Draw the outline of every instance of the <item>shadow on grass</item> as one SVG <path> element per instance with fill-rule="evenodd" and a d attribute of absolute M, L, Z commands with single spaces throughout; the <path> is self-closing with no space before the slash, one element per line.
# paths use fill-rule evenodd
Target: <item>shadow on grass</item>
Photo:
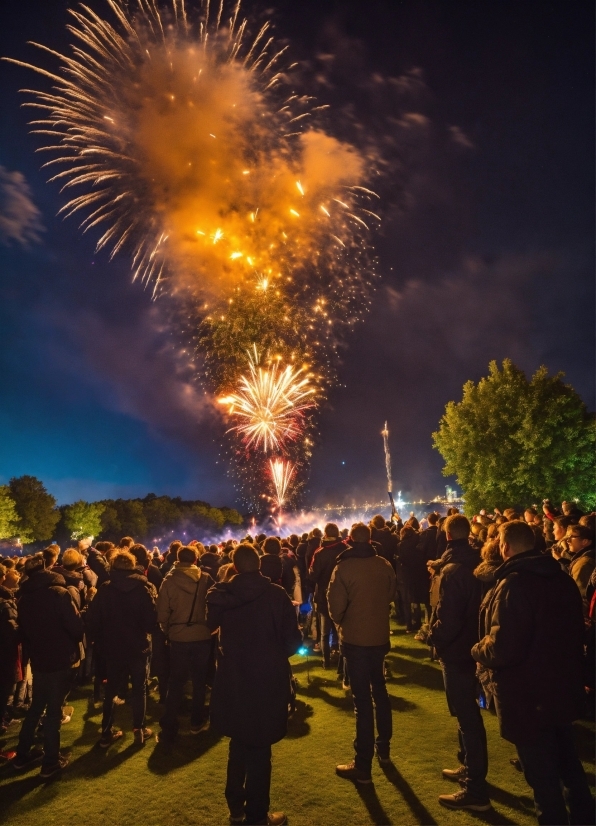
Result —
<path fill-rule="evenodd" d="M 8 763 L 0 775 L 1 779 L 8 779 L 3 783 L 0 795 L 1 802 L 0 813 L 0 823 L 10 823 L 15 812 L 10 809 L 17 805 L 19 814 L 28 813 L 40 807 L 50 804 L 59 793 L 60 782 L 44 782 L 39 776 L 39 767 L 25 775 L 17 775 Z M 30 794 L 37 790 L 36 795 Z"/>
<path fill-rule="evenodd" d="M 314 712 L 311 706 L 307 704 L 302 700 L 296 699 L 296 709 L 288 721 L 288 729 L 287 738 L 296 739 L 306 736 L 310 733 L 310 725 L 306 720 L 312 716 Z"/>
<path fill-rule="evenodd" d="M 326 688 L 330 685 L 327 681 L 314 676 L 309 684 L 299 686 L 298 691 L 304 696 L 314 699 L 319 699 L 333 707 L 349 712 L 353 712 L 353 701 L 351 694 L 345 694 L 342 696 L 337 696 L 328 692 Z M 389 693 L 392 711 L 403 712 L 411 711 L 417 708 L 417 705 L 408 700 Z"/>
<path fill-rule="evenodd" d="M 124 740 L 120 740 L 114 747 L 107 749 L 102 749 L 97 743 L 90 749 L 74 760 L 68 768 L 68 775 L 74 779 L 81 777 L 88 778 L 94 778 L 99 777 L 116 768 L 140 751 L 144 747 L 132 741 L 125 745 Z"/>
<path fill-rule="evenodd" d="M 530 816 L 534 814 L 534 804 L 533 797 L 529 795 L 515 795 L 499 787 L 489 783 L 488 788 L 489 798 L 494 802 L 511 809 L 516 810 L 523 811 Z M 513 823 L 515 821 L 505 821 L 503 815 L 498 816 L 502 819 L 498 821 L 487 821 L 492 823 L 503 822 Z"/>
<path fill-rule="evenodd" d="M 437 822 L 423 804 L 413 790 L 409 784 L 401 774 L 393 763 L 389 765 L 381 767 L 384 774 L 387 779 L 399 792 L 415 818 L 417 823 L 427 826 L 436 826 Z"/>
<path fill-rule="evenodd" d="M 373 784 L 366 785 L 354 783 L 357 793 L 366 807 L 372 822 L 377 826 L 392 826 L 393 822 L 385 810 L 380 802 Z"/>
<path fill-rule="evenodd" d="M 387 656 L 387 662 L 392 672 L 397 672 L 399 676 L 392 676 L 390 682 L 394 684 L 415 684 L 431 690 L 444 691 L 444 686 L 442 674 L 440 670 L 429 662 L 413 661 L 405 658 L 395 653 L 395 648 Z"/>
<path fill-rule="evenodd" d="M 165 775 L 172 771 L 190 763 L 204 755 L 220 741 L 222 737 L 209 729 L 199 735 L 179 735 L 173 743 L 160 742 L 156 743 L 148 759 L 148 768 L 154 775 Z"/>

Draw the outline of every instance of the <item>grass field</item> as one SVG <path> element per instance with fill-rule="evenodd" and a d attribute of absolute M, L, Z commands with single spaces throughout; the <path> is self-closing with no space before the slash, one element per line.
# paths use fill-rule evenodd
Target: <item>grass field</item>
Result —
<path fill-rule="evenodd" d="M 428 659 L 428 649 L 396 626 L 388 659 L 393 677 L 388 684 L 394 715 L 393 768 L 373 767 L 374 786 L 360 788 L 335 776 L 335 764 L 351 759 L 354 724 L 351 699 L 314 658 L 294 657 L 294 670 L 300 682 L 298 710 L 291 721 L 288 738 L 273 747 L 272 810 L 286 810 L 292 826 L 337 826 L 367 824 L 535 824 L 532 796 L 522 776 L 508 762 L 515 754 L 513 746 L 499 737 L 496 717 L 483 711 L 489 746 L 489 781 L 494 810 L 482 815 L 445 810 L 437 803 L 437 795 L 458 788 L 441 778 L 441 768 L 456 766 L 456 724 L 447 711 L 439 666 Z M 124 705 L 116 711 L 116 721 L 125 731 L 125 737 L 106 752 L 96 747 L 101 713 L 90 701 L 87 688 L 70 697 L 76 711 L 71 722 L 62 728 L 62 748 L 71 751 L 71 762 L 60 780 L 43 784 L 36 769 L 17 775 L 8 764 L 0 769 L 0 822 L 18 826 L 69 826 L 96 826 L 226 824 L 228 815 L 223 793 L 228 742 L 208 731 L 194 737 L 188 733 L 188 717 L 182 717 L 181 736 L 171 750 L 151 740 L 142 747 L 133 745 L 129 707 Z M 576 724 L 578 746 L 590 779 L 594 780 L 594 729 L 590 723 Z M 148 704 L 148 724 L 156 730 L 160 709 L 152 696 Z M 18 727 L 12 726 L 10 743 L 16 742 Z"/>

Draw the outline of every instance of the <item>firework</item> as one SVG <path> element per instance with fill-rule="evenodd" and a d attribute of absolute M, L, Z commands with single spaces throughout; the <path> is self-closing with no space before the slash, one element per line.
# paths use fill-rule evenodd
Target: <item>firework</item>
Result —
<path fill-rule="evenodd" d="M 386 420 L 382 433 L 384 448 L 386 473 L 387 477 L 388 494 L 392 509 L 393 514 L 395 511 L 395 506 L 393 496 L 393 485 L 391 463 L 391 459 L 388 440 L 389 436 L 388 424 Z"/>
<path fill-rule="evenodd" d="M 290 486 L 294 478 L 296 469 L 292 463 L 286 460 L 276 459 L 269 462 L 271 478 L 274 492 L 273 502 L 276 509 L 280 511 L 287 502 L 289 497 Z"/>
<path fill-rule="evenodd" d="M 82 215 L 81 229 L 101 232 L 96 247 L 131 254 L 133 278 L 151 286 L 154 294 L 176 295 L 200 354 L 200 362 L 210 388 L 219 396 L 229 387 L 239 388 L 224 403 L 240 423 L 232 430 L 247 444 L 269 450 L 299 436 L 303 411 L 315 401 L 306 375 L 289 367 L 245 373 L 245 352 L 253 347 L 280 354 L 286 363 L 313 363 L 320 379 L 317 399 L 332 379 L 334 354 L 341 336 L 370 305 L 367 289 L 374 277 L 368 241 L 369 227 L 379 219 L 374 205 L 379 197 L 366 185 L 375 161 L 324 131 L 322 119 L 325 106 L 298 92 L 284 48 L 277 48 L 268 22 L 250 36 L 250 23 L 240 15 L 240 3 L 206 2 L 192 15 L 184 0 L 171 0 L 159 7 L 154 0 L 108 0 L 110 21 L 84 5 L 70 11 L 73 46 L 69 55 L 35 44 L 60 63 L 55 71 L 12 60 L 52 80 L 49 90 L 22 90 L 35 96 L 28 104 L 40 117 L 30 123 L 47 144 L 38 150 L 55 154 L 45 165 L 70 197 L 60 211 L 66 216 Z M 282 411 L 266 415 L 264 388 L 255 389 L 257 381 L 286 387 L 276 399 Z"/>
<path fill-rule="evenodd" d="M 239 434 L 248 448 L 262 448 L 264 453 L 282 448 L 287 442 L 296 440 L 303 431 L 304 410 L 314 407 L 310 397 L 316 392 L 310 383 L 310 376 L 304 374 L 305 368 L 296 369 L 291 365 L 282 368 L 278 360 L 274 360 L 268 368 L 260 367 L 257 346 L 249 356 L 249 374 L 240 377 L 238 391 L 219 399 L 219 403 L 226 406 L 229 414 L 241 422 L 231 429 Z"/>

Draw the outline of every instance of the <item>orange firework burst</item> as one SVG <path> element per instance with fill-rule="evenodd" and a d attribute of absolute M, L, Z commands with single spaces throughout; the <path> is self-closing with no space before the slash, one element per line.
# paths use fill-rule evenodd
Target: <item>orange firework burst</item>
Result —
<path fill-rule="evenodd" d="M 259 355 L 255 345 L 253 353 L 249 353 L 249 373 L 240 377 L 238 391 L 219 399 L 219 403 L 227 406 L 229 415 L 239 419 L 241 423 L 231 428 L 242 436 L 247 447 L 262 448 L 264 453 L 283 447 L 287 442 L 295 440 L 303 431 L 304 411 L 314 406 L 312 399 L 315 389 L 310 382 L 310 375 L 305 373 L 305 367 L 296 369 L 290 364 L 283 369 L 277 359 L 268 367 L 260 367 Z"/>

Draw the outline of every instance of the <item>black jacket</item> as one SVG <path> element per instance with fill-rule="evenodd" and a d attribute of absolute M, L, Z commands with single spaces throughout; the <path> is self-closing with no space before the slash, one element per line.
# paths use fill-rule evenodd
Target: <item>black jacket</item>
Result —
<path fill-rule="evenodd" d="M 17 605 L 14 593 L 8 589 L 0 586 L 0 683 L 16 683 L 15 673 L 19 658 L 18 639 Z"/>
<path fill-rule="evenodd" d="M 337 562 L 338 556 L 348 548 L 343 540 L 336 538 L 323 538 L 321 547 L 315 551 L 310 568 L 309 577 L 315 588 L 314 595 L 314 602 L 319 612 L 325 616 L 329 616 L 329 611 L 327 599 L 327 591 L 332 574 Z"/>
<path fill-rule="evenodd" d="M 430 577 L 426 564 L 427 558 L 419 546 L 419 534 L 413 533 L 405 537 L 397 543 L 395 557 L 397 566 L 401 568 L 404 583 L 408 589 L 411 602 L 420 603 L 429 603 Z"/>
<path fill-rule="evenodd" d="M 377 554 L 385 559 L 394 566 L 394 557 L 397 545 L 397 538 L 395 534 L 390 531 L 388 527 L 380 529 L 372 527 L 371 530 L 371 541 L 377 544 Z"/>
<path fill-rule="evenodd" d="M 437 558 L 437 550 L 438 528 L 436 525 L 432 525 L 419 533 L 419 549 L 426 561 L 427 560 L 433 560 Z"/>
<path fill-rule="evenodd" d="M 22 583 L 18 593 L 17 614 L 21 639 L 26 646 L 30 655 L 33 671 L 52 672 L 66 669 L 78 661 L 80 653 L 79 643 L 83 640 L 83 622 L 69 592 L 66 588 L 64 578 L 48 568 L 31 574 Z"/>
<path fill-rule="evenodd" d="M 55 565 L 50 569 L 55 573 L 63 577 L 66 587 L 69 591 L 79 612 L 85 605 L 86 588 L 82 573 L 72 570 L 68 570 L 60 565 Z"/>
<path fill-rule="evenodd" d="M 103 656 L 114 661 L 126 662 L 149 654 L 151 649 L 151 634 L 156 627 L 157 617 L 155 604 L 156 592 L 145 576 L 135 570 L 111 569 L 110 580 L 99 588 L 87 611 L 87 629 L 90 640 L 96 645 Z"/>
<path fill-rule="evenodd" d="M 502 736 L 514 743 L 531 741 L 542 727 L 567 725 L 580 716 L 584 697 L 583 686 L 583 640 L 584 628 L 581 597 L 575 584 L 561 569 L 559 564 L 551 557 L 532 550 L 510 558 L 496 570 L 496 584 L 486 596 L 482 604 L 480 616 L 480 641 L 471 649 L 474 659 L 490 671 L 491 691 L 495 700 Z"/>
<path fill-rule="evenodd" d="M 97 577 L 97 588 L 109 579 L 109 567 L 107 562 L 101 553 L 91 546 L 88 550 L 87 559 L 87 566 L 93 571 Z"/>
<path fill-rule="evenodd" d="M 207 592 L 207 623 L 212 630 L 219 628 L 219 648 L 216 673 L 211 698 L 211 719 L 213 727 L 222 734 L 256 747 L 269 745 L 282 739 L 286 735 L 291 675 L 288 658 L 296 653 L 302 641 L 295 610 L 283 588 L 272 583 L 259 572 L 238 574 L 229 582 L 216 584 Z"/>
<path fill-rule="evenodd" d="M 198 565 L 211 576 L 214 581 L 217 581 L 217 576 L 221 563 L 221 559 L 217 554 L 207 551 L 201 556 Z"/>
<path fill-rule="evenodd" d="M 440 659 L 448 664 L 472 665 L 471 647 L 478 641 L 478 618 L 481 599 L 481 582 L 473 575 L 481 560 L 479 552 L 470 545 L 466 538 L 448 541 L 446 550 L 439 562 L 439 592 L 438 601 L 432 612 L 428 643 L 434 646 Z"/>

